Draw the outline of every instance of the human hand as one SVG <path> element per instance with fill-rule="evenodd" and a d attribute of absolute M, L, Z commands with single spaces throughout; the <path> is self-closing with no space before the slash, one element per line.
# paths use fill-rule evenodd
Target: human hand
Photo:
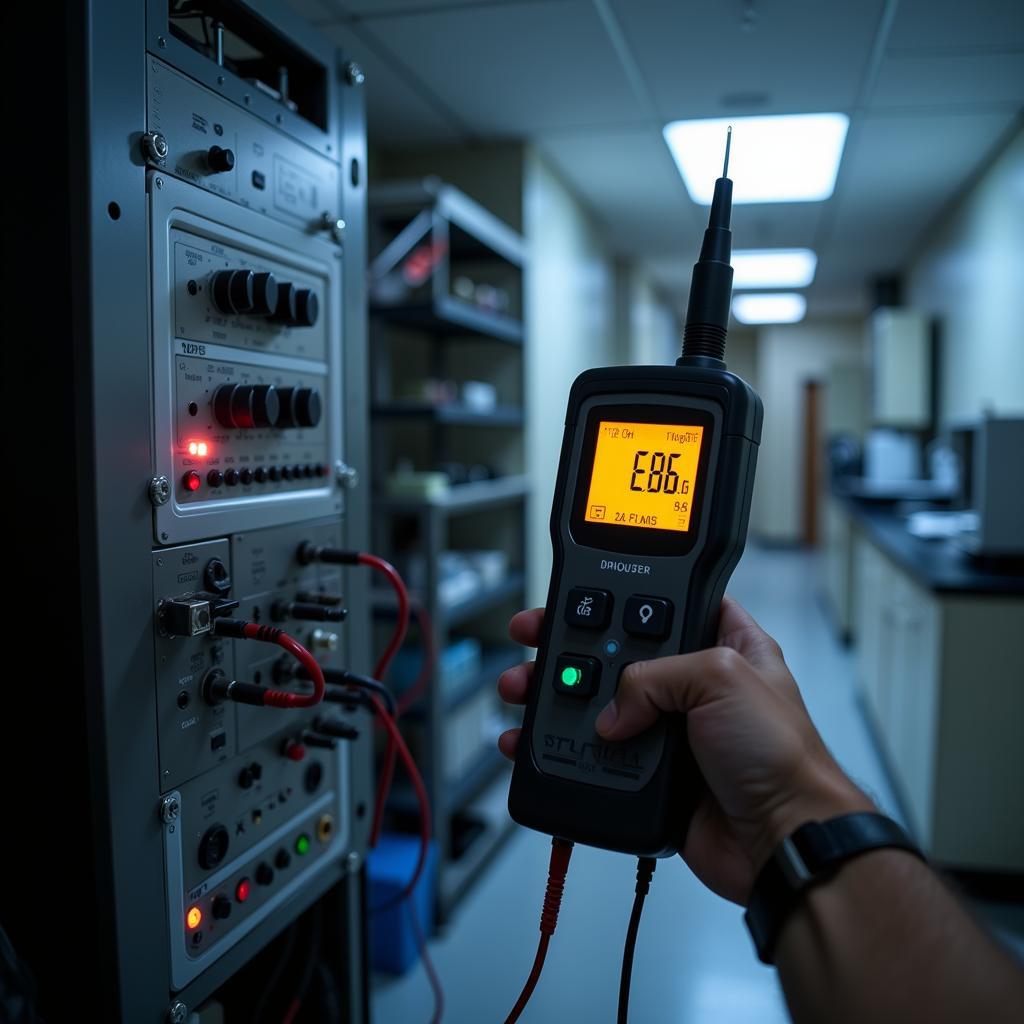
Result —
<path fill-rule="evenodd" d="M 663 713 L 686 713 L 689 745 L 709 789 L 693 815 L 681 856 L 706 886 L 732 901 L 745 904 L 757 872 L 778 843 L 805 822 L 872 808 L 871 803 L 838 767 L 811 721 L 779 647 L 735 600 L 723 599 L 717 647 L 699 652 L 634 663 L 624 670 L 617 693 L 597 718 L 596 729 L 605 740 L 622 741 L 643 732 Z M 498 680 L 499 695 L 508 703 L 525 704 L 534 666 L 532 662 L 505 671 Z M 510 637 L 522 645 L 537 647 L 544 609 L 519 612 L 510 622 Z M 499 737 L 499 749 L 510 758 L 514 757 L 521 730 L 512 728 Z"/>

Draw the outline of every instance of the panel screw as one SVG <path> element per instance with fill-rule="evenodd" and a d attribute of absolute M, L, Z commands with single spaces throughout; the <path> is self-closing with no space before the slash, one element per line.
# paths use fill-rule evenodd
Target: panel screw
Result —
<path fill-rule="evenodd" d="M 167 44 L 167 39 L 163 36 L 158 36 L 158 46 L 161 48 L 166 48 Z"/>
<path fill-rule="evenodd" d="M 174 795 L 170 795 L 162 799 L 160 807 L 161 820 L 167 825 L 177 819 L 180 812 L 180 803 L 178 797 Z"/>
<path fill-rule="evenodd" d="M 147 161 L 159 164 L 163 164 L 169 152 L 169 147 L 166 139 L 160 132 L 145 132 L 141 139 L 141 143 L 144 156 Z"/>
<path fill-rule="evenodd" d="M 346 858 L 346 867 L 349 872 L 356 873 L 360 868 L 362 863 L 362 859 L 360 855 L 357 851 L 350 851 Z"/>
<path fill-rule="evenodd" d="M 163 188 L 163 179 L 159 178 L 155 179 L 156 188 L 159 190 Z"/>
<path fill-rule="evenodd" d="M 346 81 L 353 86 L 360 86 L 364 84 L 365 80 L 365 73 L 359 64 L 354 61 L 350 61 L 345 65 L 344 69 Z"/>
<path fill-rule="evenodd" d="M 350 466 L 342 460 L 338 460 L 335 464 L 336 481 L 339 486 L 346 489 L 351 489 L 356 487 L 359 482 L 359 476 L 358 472 L 355 468 Z"/>
<path fill-rule="evenodd" d="M 155 506 L 161 506 L 167 502 L 170 498 L 171 490 L 169 482 L 165 476 L 160 476 L 151 479 L 148 486 L 148 492 L 151 503 Z"/>
<path fill-rule="evenodd" d="M 328 211 L 324 211 L 321 215 L 320 223 L 322 230 L 329 232 L 336 244 L 342 244 L 343 238 L 343 233 L 346 225 L 343 219 L 335 217 Z"/>
<path fill-rule="evenodd" d="M 188 1014 L 188 1010 L 186 1004 L 179 1000 L 170 1007 L 167 1017 L 169 1024 L 184 1024 Z"/>

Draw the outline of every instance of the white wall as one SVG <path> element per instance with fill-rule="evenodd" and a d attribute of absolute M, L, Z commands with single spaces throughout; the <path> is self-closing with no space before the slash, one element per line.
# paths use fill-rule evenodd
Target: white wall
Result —
<path fill-rule="evenodd" d="M 523 229 L 528 243 L 529 263 L 525 279 L 526 361 L 526 468 L 533 486 L 528 509 L 528 598 L 532 604 L 544 604 L 550 570 L 551 550 L 549 528 L 550 509 L 563 431 L 566 402 L 573 379 L 584 369 L 621 361 L 615 335 L 615 285 L 612 262 L 607 257 L 591 219 L 570 190 L 534 149 L 526 150 L 523 199 Z"/>
<path fill-rule="evenodd" d="M 940 354 L 940 420 L 947 423 L 976 418 L 986 409 L 1002 414 L 1024 415 L 1024 129 L 1011 140 L 980 179 L 926 241 L 909 272 L 908 304 L 939 316 L 942 334 Z"/>
<path fill-rule="evenodd" d="M 758 332 L 755 387 L 759 390 L 764 404 L 764 426 L 757 470 L 751 520 L 751 534 L 765 540 L 784 543 L 799 542 L 802 532 L 802 495 L 805 440 L 803 394 L 805 382 L 813 379 L 823 381 L 831 365 L 862 365 L 864 349 L 864 328 L 860 322 L 809 322 L 793 325 L 779 325 L 763 328 Z"/>

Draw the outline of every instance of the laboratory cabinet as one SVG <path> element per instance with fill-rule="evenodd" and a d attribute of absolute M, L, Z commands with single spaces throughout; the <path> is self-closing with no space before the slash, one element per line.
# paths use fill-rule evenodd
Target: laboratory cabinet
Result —
<path fill-rule="evenodd" d="M 1024 747 L 1019 739 L 1024 719 L 1024 678 L 1018 649 L 1024 621 L 1024 599 L 1018 595 L 943 592 L 927 589 L 858 530 L 854 543 L 854 625 L 857 642 L 858 683 L 863 701 L 915 835 L 929 856 L 945 867 L 973 871 L 1019 872 L 1024 870 Z"/>
<path fill-rule="evenodd" d="M 910 429 L 927 428 L 931 418 L 932 365 L 930 325 L 926 316 L 919 311 L 899 308 L 879 308 L 870 316 L 868 329 L 872 376 L 872 418 L 874 425 Z"/>

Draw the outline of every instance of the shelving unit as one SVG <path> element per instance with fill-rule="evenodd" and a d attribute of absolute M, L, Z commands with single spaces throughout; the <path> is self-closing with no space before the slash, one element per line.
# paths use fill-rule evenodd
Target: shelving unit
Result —
<path fill-rule="evenodd" d="M 512 827 L 505 806 L 508 767 L 494 743 L 504 723 L 493 685 L 501 671 L 524 659 L 524 651 L 508 643 L 505 624 L 524 599 L 525 505 L 530 488 L 523 472 L 523 326 L 521 321 L 523 242 L 517 234 L 459 191 L 430 178 L 422 182 L 374 189 L 370 195 L 372 397 L 375 550 L 394 561 L 429 615 L 438 657 L 455 641 L 479 654 L 479 665 L 457 678 L 438 670 L 422 698 L 403 718 L 403 728 L 425 775 L 439 850 L 438 913 L 444 921 Z M 396 784 L 389 808 L 390 827 L 411 828 L 417 814 L 410 786 Z M 383 637 L 396 612 L 393 596 L 382 590 L 373 594 L 373 609 Z M 451 484 L 438 492 L 438 478 L 423 478 L 422 494 L 407 494 L 416 473 L 445 473 Z M 397 469 L 402 469 L 403 491 L 389 484 Z M 445 578 L 445 566 L 458 568 L 459 580 Z M 490 385 L 493 403 L 479 400 Z M 468 584 L 478 564 L 476 585 Z"/>

